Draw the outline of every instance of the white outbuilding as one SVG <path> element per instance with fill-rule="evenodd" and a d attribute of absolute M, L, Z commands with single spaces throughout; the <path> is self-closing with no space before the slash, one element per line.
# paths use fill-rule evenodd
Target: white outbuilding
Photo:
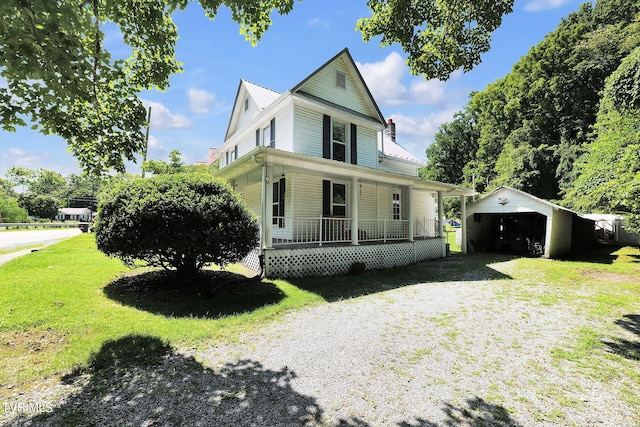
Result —
<path fill-rule="evenodd" d="M 526 254 L 554 258 L 573 252 L 593 247 L 596 242 L 594 221 L 586 218 L 571 210 L 513 188 L 502 186 L 472 203 L 466 207 L 467 225 L 466 233 L 468 248 L 473 251 L 499 252 L 517 254 Z"/>

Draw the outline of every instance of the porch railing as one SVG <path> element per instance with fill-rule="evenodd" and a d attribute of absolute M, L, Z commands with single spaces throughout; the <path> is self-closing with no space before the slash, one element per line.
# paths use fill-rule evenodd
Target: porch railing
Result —
<path fill-rule="evenodd" d="M 348 243 L 352 241 L 352 218 L 309 217 L 305 218 L 281 217 L 274 217 L 272 221 L 271 236 L 273 245 L 290 244 L 316 244 L 321 245 L 325 243 Z M 388 219 L 372 220 L 359 219 L 358 223 L 357 238 L 358 242 L 377 241 L 400 241 L 409 239 L 409 220 L 392 220 Z M 437 220 L 424 218 L 414 220 L 414 238 L 421 238 L 438 237 Z"/>

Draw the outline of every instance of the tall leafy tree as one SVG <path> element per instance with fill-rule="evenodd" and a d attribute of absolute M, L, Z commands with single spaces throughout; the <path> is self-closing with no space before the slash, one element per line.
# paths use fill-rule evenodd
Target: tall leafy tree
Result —
<path fill-rule="evenodd" d="M 608 79 L 595 127 L 596 139 L 586 145 L 585 152 L 576 165 L 577 178 L 567 195 L 568 202 L 577 209 L 588 211 L 594 210 L 607 212 L 622 213 L 627 217 L 629 228 L 640 232 L 640 46 L 626 57 L 620 66 Z"/>
<path fill-rule="evenodd" d="M 424 75 L 429 78 L 447 79 L 451 73 L 460 68 L 467 72 L 481 62 L 481 54 L 489 51 L 492 32 L 501 25 L 503 15 L 512 12 L 514 0 L 433 0 L 411 1 L 387 0 L 370 0 L 366 2 L 372 11 L 372 16 L 358 21 L 357 28 L 362 32 L 365 42 L 381 35 L 381 44 L 387 46 L 398 43 L 408 55 L 408 65 L 413 73 Z"/>
<path fill-rule="evenodd" d="M 427 165 L 420 170 L 420 175 L 426 179 L 464 185 L 465 179 L 463 169 L 465 164 L 474 158 L 478 145 L 478 133 L 475 126 L 475 119 L 471 110 L 467 109 L 455 114 L 452 122 L 443 124 L 438 130 L 434 138 L 434 143 L 426 148 Z"/>
<path fill-rule="evenodd" d="M 478 191 L 489 190 L 499 185 L 509 185 L 523 189 L 543 198 L 557 199 L 570 189 L 577 175 L 574 164 L 593 137 L 592 129 L 596 120 L 606 78 L 614 72 L 621 62 L 640 42 L 640 3 L 636 0 L 598 0 L 595 5 L 586 2 L 575 12 L 566 17 L 559 26 L 515 64 L 511 73 L 487 86 L 485 90 L 472 95 L 465 109 L 474 115 L 477 135 L 477 150 L 469 157 L 461 157 L 465 178 L 475 177 Z M 436 174 L 436 170 L 422 172 L 425 176 Z M 627 86 L 639 81 L 630 76 Z M 434 168 L 429 162 L 427 169 Z"/>
<path fill-rule="evenodd" d="M 43 133 L 61 135 L 68 143 L 71 151 L 84 169 L 94 175 L 113 169 L 123 172 L 125 160 L 135 160 L 135 155 L 143 151 L 146 114 L 137 93 L 145 89 L 166 89 L 170 76 L 181 71 L 181 64 L 174 55 L 178 31 L 171 15 L 194 0 L 69 0 L 47 1 L 5 0 L 0 3 L 0 75 L 7 83 L 0 88 L 0 127 L 11 131 L 30 122 L 33 128 Z M 467 71 L 480 62 L 480 55 L 488 50 L 491 33 L 500 25 L 502 16 L 512 10 L 513 0 L 422 0 L 418 1 L 368 0 L 373 15 L 358 22 L 365 41 L 381 35 L 383 44 L 399 43 L 409 56 L 408 63 L 412 71 L 425 77 L 446 79 L 450 73 L 461 67 Z M 274 10 L 283 15 L 292 10 L 295 0 L 197 0 L 206 15 L 213 20 L 221 7 L 230 8 L 232 20 L 239 24 L 241 33 L 254 45 L 272 23 L 270 16 Z M 115 58 L 104 46 L 104 27 L 108 22 L 118 28 L 131 51 L 129 58 Z"/>

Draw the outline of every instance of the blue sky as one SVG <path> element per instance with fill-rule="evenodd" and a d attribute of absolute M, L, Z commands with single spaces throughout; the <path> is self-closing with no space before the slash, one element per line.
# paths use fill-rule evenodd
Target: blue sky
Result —
<path fill-rule="evenodd" d="M 239 33 L 237 24 L 231 21 L 228 10 L 222 8 L 214 21 L 209 20 L 195 3 L 174 16 L 180 37 L 175 54 L 183 64 L 184 72 L 171 78 L 169 90 L 162 92 L 144 92 L 141 97 L 146 105 L 152 107 L 149 159 L 167 160 L 169 151 L 179 150 L 187 164 L 207 159 L 208 147 L 221 147 L 240 78 L 245 79 L 280 92 L 290 89 L 343 48 L 348 47 L 384 116 L 396 121 L 398 142 L 419 158 L 425 160 L 424 150 L 432 142 L 439 125 L 447 121 L 466 104 L 470 92 L 483 90 L 487 84 L 509 73 L 514 63 L 558 25 L 561 19 L 577 9 L 583 0 L 516 0 L 513 13 L 504 17 L 502 26 L 494 33 L 491 51 L 483 56 L 483 63 L 467 74 L 455 73 L 447 82 L 431 81 L 410 74 L 405 63 L 405 55 L 398 46 L 380 47 L 377 39 L 366 44 L 355 29 L 356 19 L 370 15 L 365 0 L 306 0 L 296 4 L 288 16 L 272 15 L 273 24 L 256 47 L 252 47 Z M 68 151 L 66 142 L 59 137 L 42 135 L 25 127 L 14 133 L 0 131 L 0 176 L 11 166 L 52 169 L 64 175 L 81 172 L 76 161 Z M 116 56 L 126 55 L 117 33 L 107 33 L 106 45 Z M 127 166 L 127 172 L 140 172 L 139 163 Z"/>

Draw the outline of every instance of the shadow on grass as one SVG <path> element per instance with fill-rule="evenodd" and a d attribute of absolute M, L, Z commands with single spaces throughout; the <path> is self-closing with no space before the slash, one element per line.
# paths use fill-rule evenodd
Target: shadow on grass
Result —
<path fill-rule="evenodd" d="M 619 256 L 614 254 L 623 246 L 617 245 L 610 245 L 607 244 L 603 245 L 599 245 L 590 250 L 582 252 L 570 253 L 560 258 L 558 260 L 603 264 L 613 264 L 618 257 Z"/>
<path fill-rule="evenodd" d="M 131 335 L 115 340 L 105 342 L 100 351 L 92 355 L 86 368 L 64 378 L 64 382 L 76 389 L 60 405 L 49 407 L 46 413 L 18 415 L 11 423 L 15 425 L 106 426 L 135 425 L 142 426 L 163 425 L 252 426 L 293 426 L 374 427 L 367 420 L 356 417 L 334 421 L 323 420 L 325 412 L 314 397 L 297 392 L 293 386 L 297 373 L 285 366 L 278 370 L 268 369 L 254 360 L 239 360 L 214 369 L 204 366 L 192 357 L 181 354 L 156 337 Z M 445 403 L 438 423 L 420 418 L 396 423 L 397 427 L 498 426 L 519 427 L 504 407 L 489 403 L 478 397 L 474 397 L 461 407 Z"/>
<path fill-rule="evenodd" d="M 640 315 L 635 315 L 629 314 L 623 316 L 623 319 L 619 319 L 615 321 L 616 324 L 626 330 L 636 335 L 637 339 L 631 340 L 624 338 L 615 338 L 615 341 L 602 341 L 608 348 L 610 352 L 614 353 L 631 360 L 640 360 Z"/>
<path fill-rule="evenodd" d="M 513 278 L 492 268 L 490 264 L 512 260 L 515 256 L 497 254 L 475 253 L 464 255 L 454 255 L 450 257 L 429 261 L 421 262 L 413 265 L 385 270 L 369 270 L 361 274 L 344 276 L 301 278 L 287 279 L 295 286 L 318 295 L 331 302 L 390 290 L 412 285 L 429 282 L 454 282 L 500 280 L 507 280 Z"/>
<path fill-rule="evenodd" d="M 223 271 L 212 271 L 206 270 L 201 272 L 197 279 L 188 282 L 180 281 L 173 272 L 161 271 L 154 271 L 122 277 L 107 285 L 104 290 L 107 297 L 122 304 L 152 313 L 172 317 L 192 317 L 217 318 L 235 314 L 250 312 L 262 307 L 280 302 L 286 295 L 272 283 L 249 278 L 241 275 Z"/>

